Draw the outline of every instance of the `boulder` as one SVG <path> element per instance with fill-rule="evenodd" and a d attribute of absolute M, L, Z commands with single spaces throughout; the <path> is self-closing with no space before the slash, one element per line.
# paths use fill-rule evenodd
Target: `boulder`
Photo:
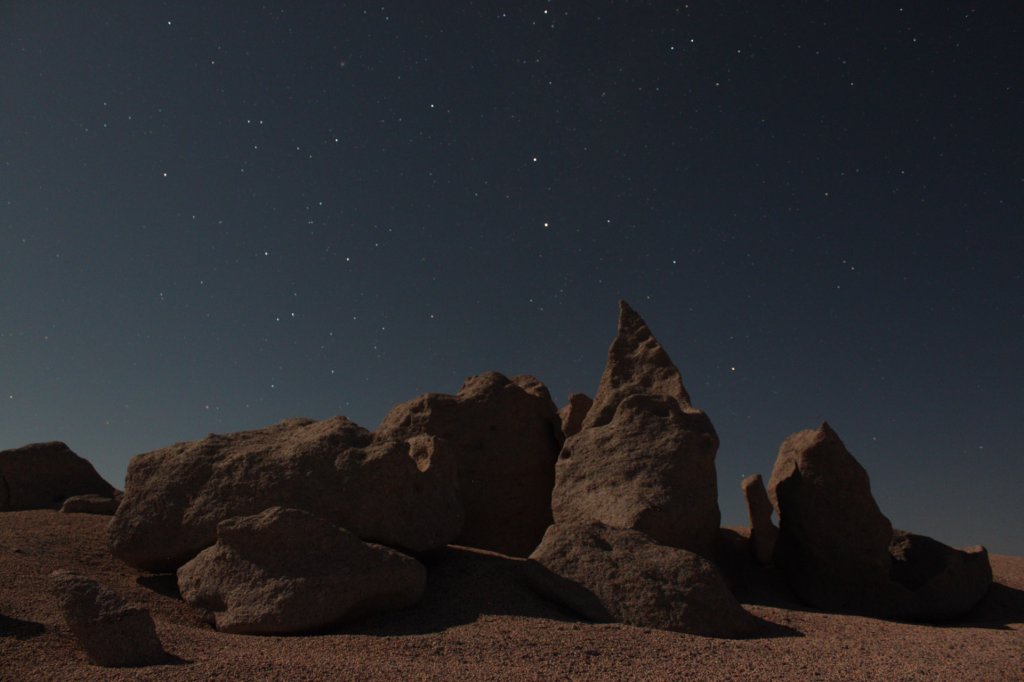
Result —
<path fill-rule="evenodd" d="M 525 567 L 525 575 L 531 586 L 544 596 L 592 620 L 621 623 L 715 637 L 742 637 L 757 632 L 757 621 L 739 605 L 714 565 L 695 553 L 658 544 L 641 532 L 607 527 L 601 524 L 555 524 L 548 529 L 540 545 L 531 555 Z"/>
<path fill-rule="evenodd" d="M 91 495 L 78 495 L 67 498 L 59 510 L 63 513 L 88 513 L 100 515 L 114 515 L 120 503 L 120 496 L 111 497 L 89 494 Z"/>
<path fill-rule="evenodd" d="M 689 395 L 683 384 L 680 373 L 642 318 L 624 301 L 620 301 L 617 334 L 609 349 L 605 368 L 592 404 L 582 424 L 582 429 L 605 424 L 612 419 L 618 404 L 628 396 L 641 394 L 669 396 L 678 402 L 683 411 L 693 410 Z"/>
<path fill-rule="evenodd" d="M 63 618 L 80 646 L 94 664 L 107 667 L 128 667 L 154 665 L 169 662 L 172 658 L 164 649 L 156 633 L 154 622 L 148 610 L 129 605 L 125 599 L 109 588 L 89 578 L 67 571 L 54 571 L 50 576 Z"/>
<path fill-rule="evenodd" d="M 235 518 L 218 523 L 216 543 L 177 570 L 178 585 L 185 602 L 205 613 L 220 631 L 245 634 L 293 633 L 318 629 L 365 615 L 412 606 L 419 600 L 425 587 L 426 570 L 417 560 L 383 546 L 363 542 L 355 535 L 305 511 L 273 507 L 255 515 Z"/>
<path fill-rule="evenodd" d="M 891 579 L 892 615 L 909 620 L 942 620 L 964 615 L 974 608 L 987 592 L 992 582 L 992 572 L 987 552 L 984 547 L 975 546 L 957 550 L 929 537 L 896 530 L 888 548 L 892 561 L 890 575 Z"/>
<path fill-rule="evenodd" d="M 428 438 L 411 442 L 380 439 L 342 416 L 324 420 L 292 419 L 262 429 L 226 435 L 211 435 L 199 441 L 181 443 L 132 458 L 128 468 L 124 498 L 109 528 L 110 552 L 127 563 L 146 570 L 166 571 L 175 569 L 215 542 L 218 522 L 234 517 L 254 514 L 274 505 L 306 510 L 369 541 L 421 552 L 442 547 L 459 535 L 462 523 L 454 457 L 440 441 Z"/>
<path fill-rule="evenodd" d="M 741 485 L 751 526 L 750 541 L 751 551 L 755 560 L 763 566 L 771 563 L 776 543 L 778 539 L 779 531 L 772 521 L 773 508 L 766 491 L 760 474 L 754 474 L 743 479 Z"/>
<path fill-rule="evenodd" d="M 593 404 L 593 400 L 585 394 L 579 393 L 574 393 L 569 395 L 569 402 L 559 411 L 559 415 L 563 436 L 567 438 L 577 433 L 581 430 L 583 421 Z"/>
<path fill-rule="evenodd" d="M 101 478 L 92 465 L 61 442 L 46 442 L 27 445 L 19 448 L 0 451 L 0 511 L 15 511 L 37 509 L 59 509 L 67 497 L 84 494 L 94 494 L 110 497 L 116 492 L 111 485 Z"/>
<path fill-rule="evenodd" d="M 546 388 L 534 377 L 520 376 L 509 379 L 495 371 L 466 379 L 457 395 L 427 394 L 393 408 L 383 419 L 376 432 L 378 438 L 403 440 L 425 435 L 441 439 L 451 448 L 457 462 L 460 499 L 465 513 L 464 527 L 454 543 L 517 556 L 526 556 L 534 549 L 551 521 L 551 492 L 554 481 L 554 466 L 560 444 L 560 428 L 556 408 Z"/>
<path fill-rule="evenodd" d="M 789 583 L 804 602 L 820 608 L 869 613 L 885 612 L 888 608 L 883 597 L 888 587 L 891 558 L 888 549 L 893 532 L 890 522 L 880 511 L 872 495 L 867 473 L 847 450 L 837 434 L 825 423 L 820 428 L 801 431 L 790 436 L 782 443 L 769 483 L 768 492 L 779 518 L 779 538 L 774 560 L 786 573 Z"/>

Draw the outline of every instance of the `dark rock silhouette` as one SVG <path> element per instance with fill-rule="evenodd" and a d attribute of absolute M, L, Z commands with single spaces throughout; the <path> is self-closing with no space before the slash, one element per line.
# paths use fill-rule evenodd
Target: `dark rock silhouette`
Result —
<path fill-rule="evenodd" d="M 782 443 L 769 483 L 768 492 L 778 514 L 780 534 L 774 559 L 785 571 L 793 588 L 803 601 L 820 608 L 876 612 L 884 609 L 883 595 L 888 584 L 890 560 L 888 548 L 893 532 L 890 522 L 880 511 L 871 493 L 867 473 L 848 451 L 836 433 L 825 423 L 821 427 L 792 434 Z"/>
<path fill-rule="evenodd" d="M 351 533 L 303 511 L 274 507 L 252 516 L 229 519 L 217 525 L 217 542 L 177 570 L 178 582 L 184 600 L 207 615 L 220 631 L 247 634 L 291 633 L 318 629 L 361 616 L 408 607 L 420 600 L 426 583 L 426 570 L 417 560 L 380 545 L 364 543 Z"/>
<path fill-rule="evenodd" d="M 37 509 L 59 509 L 68 497 L 85 494 L 93 494 L 109 497 L 114 495 L 115 489 L 100 476 L 89 462 L 75 453 L 63 442 L 48 442 L 27 445 L 19 448 L 0 451 L 0 511 L 13 511 Z"/>
<path fill-rule="evenodd" d="M 580 431 L 584 420 L 593 404 L 593 399 L 582 393 L 574 393 L 569 395 L 569 402 L 559 411 L 559 415 L 563 436 L 567 438 L 574 435 Z"/>
<path fill-rule="evenodd" d="M 525 570 L 529 583 L 543 595 L 593 620 L 617 622 L 715 637 L 740 637 L 754 634 L 758 628 L 755 619 L 738 604 L 715 565 L 694 553 L 658 544 L 639 531 L 610 528 L 601 524 L 579 525 L 556 524 L 548 529 L 541 544 L 530 557 Z"/>
<path fill-rule="evenodd" d="M 745 478 L 741 483 L 751 528 L 750 540 L 752 555 L 757 562 L 763 565 L 771 563 L 779 533 L 778 529 L 772 521 L 773 508 L 765 488 L 760 474 L 755 474 Z"/>
<path fill-rule="evenodd" d="M 211 435 L 202 440 L 181 443 L 133 458 L 129 464 L 124 498 L 108 530 L 111 553 L 135 567 L 156 571 L 173 570 L 215 542 L 217 523 L 233 517 L 258 513 L 274 505 L 306 510 L 367 540 L 414 551 L 426 551 L 444 546 L 459 534 L 462 524 L 462 508 L 457 496 L 455 459 L 440 441 L 427 437 L 410 442 L 375 439 L 370 433 L 342 416 L 316 422 L 306 419 L 292 419 L 262 429 L 226 435 Z"/>
<path fill-rule="evenodd" d="M 986 593 L 993 577 L 986 550 L 980 546 L 958 551 L 930 538 L 894 530 L 872 497 L 867 473 L 848 451 L 827 422 L 822 427 L 793 434 L 782 443 L 768 489 L 779 515 L 779 541 L 774 555 L 775 563 L 782 567 L 793 590 L 803 601 L 818 608 L 918 620 L 944 619 L 962 615 L 971 610 Z"/>
<path fill-rule="evenodd" d="M 720 523 L 715 465 L 718 438 L 708 416 L 692 407 L 678 372 L 639 315 L 622 301 L 617 335 L 609 350 L 607 363 L 594 403 L 583 422 L 582 430 L 566 440 L 558 459 L 552 509 L 556 524 L 583 524 L 599 522 L 612 527 L 634 529 L 646 533 L 656 542 L 710 556 Z"/>
<path fill-rule="evenodd" d="M 77 641 L 92 662 L 104 667 L 128 667 L 154 665 L 169 662 L 172 658 L 164 649 L 156 633 L 154 622 L 148 610 L 131 606 L 116 592 L 87 577 L 67 571 L 55 571 L 50 576 L 54 593 L 65 621 Z"/>
<path fill-rule="evenodd" d="M 459 495 L 465 514 L 464 530 L 453 540 L 457 544 L 486 549 L 514 556 L 526 556 L 535 548 L 551 520 L 551 492 L 554 481 L 554 466 L 560 443 L 560 428 L 556 408 L 543 384 L 528 375 L 509 379 L 494 371 L 466 379 L 457 395 L 427 394 L 395 407 L 385 416 L 376 432 L 378 437 L 402 440 L 426 434 L 442 440 L 452 449 L 458 467 Z"/>

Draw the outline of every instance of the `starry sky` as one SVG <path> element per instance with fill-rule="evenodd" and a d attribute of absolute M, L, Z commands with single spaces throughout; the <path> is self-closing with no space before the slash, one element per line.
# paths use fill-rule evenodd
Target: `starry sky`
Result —
<path fill-rule="evenodd" d="M 645 2 L 93 2 L 9 0 L 0 7 L 0 446 L 62 439 L 119 487 L 130 456 L 183 440 L 266 425 L 290 416 L 347 416 L 372 429 L 390 406 L 427 391 L 455 393 L 465 377 L 487 370 L 537 375 L 560 404 L 575 390 L 594 394 L 615 328 L 618 298 L 626 299 L 644 316 L 683 374 L 695 404 L 709 414 L 722 438 L 718 466 L 723 524 L 745 524 L 739 481 L 748 473 L 769 474 L 782 438 L 827 419 L 871 475 L 875 497 L 894 524 L 959 546 L 981 542 L 996 552 L 1024 555 L 1021 492 L 1024 476 L 1024 183 L 1021 78 L 1024 15 L 1015 3 Z"/>

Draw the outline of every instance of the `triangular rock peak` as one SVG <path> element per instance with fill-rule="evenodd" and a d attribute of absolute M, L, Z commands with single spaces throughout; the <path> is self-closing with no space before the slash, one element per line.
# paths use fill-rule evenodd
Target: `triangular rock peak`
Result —
<path fill-rule="evenodd" d="M 641 316 L 624 301 L 620 301 L 617 334 L 608 352 L 608 359 L 594 401 L 583 423 L 583 429 L 603 425 L 611 421 L 619 403 L 628 396 L 638 394 L 667 395 L 676 399 L 685 412 L 691 407 L 690 397 L 684 386 L 678 370 Z"/>

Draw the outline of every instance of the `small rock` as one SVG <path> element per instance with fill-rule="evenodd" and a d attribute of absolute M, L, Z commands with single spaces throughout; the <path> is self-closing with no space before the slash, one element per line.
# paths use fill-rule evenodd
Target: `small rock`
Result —
<path fill-rule="evenodd" d="M 56 571 L 49 575 L 65 622 L 88 657 L 98 665 L 106 667 L 132 667 L 167 663 L 171 658 L 164 649 L 156 633 L 155 626 L 148 610 L 131 606 L 119 595 L 112 590 L 87 577 L 67 571 Z"/>
<path fill-rule="evenodd" d="M 217 528 L 217 543 L 178 569 L 178 583 L 185 602 L 209 615 L 219 631 L 246 634 L 292 633 L 317 629 L 365 615 L 412 606 L 419 600 L 425 587 L 426 570 L 418 561 L 389 548 L 363 542 L 354 535 L 304 511 L 274 507 L 259 514 L 222 521 Z"/>
<path fill-rule="evenodd" d="M 896 530 L 890 543 L 893 615 L 912 620 L 941 620 L 965 615 L 974 608 L 987 592 L 992 582 L 992 571 L 987 552 L 984 547 L 978 546 L 957 550 L 929 537 Z"/>
<path fill-rule="evenodd" d="M 119 498 L 97 495 L 78 495 L 67 498 L 64 502 L 60 510 L 63 513 L 87 513 L 101 515 L 114 515 L 120 503 Z"/>
<path fill-rule="evenodd" d="M 766 491 L 760 474 L 754 474 L 744 479 L 741 483 L 751 527 L 751 549 L 755 560 L 763 566 L 771 563 L 779 531 L 772 521 L 773 508 Z"/>
<path fill-rule="evenodd" d="M 559 412 L 562 430 L 565 439 L 576 434 L 581 430 L 583 421 L 593 404 L 593 399 L 582 393 L 574 393 L 569 395 L 569 401 Z"/>

